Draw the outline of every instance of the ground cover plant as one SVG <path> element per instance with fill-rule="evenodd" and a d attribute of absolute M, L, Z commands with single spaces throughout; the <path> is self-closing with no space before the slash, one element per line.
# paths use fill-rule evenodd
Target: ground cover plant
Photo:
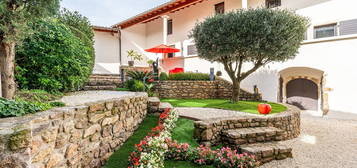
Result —
<path fill-rule="evenodd" d="M 220 99 L 161 99 L 162 102 L 167 102 L 171 104 L 175 107 L 198 107 L 213 108 L 231 110 L 250 113 L 255 114 L 259 114 L 258 109 L 257 111 L 258 104 L 262 103 L 263 102 L 245 101 L 240 101 L 236 103 L 231 103 L 231 101 L 230 100 Z M 288 109 L 283 105 L 269 102 L 269 103 L 272 107 L 272 111 L 270 114 L 278 113 L 286 111 Z"/>
<path fill-rule="evenodd" d="M 52 108 L 55 107 L 60 107 L 65 105 L 64 103 L 56 101 L 59 99 L 63 96 L 61 93 L 49 93 L 45 91 L 41 90 L 21 90 L 17 92 L 15 96 L 15 100 L 10 100 L 2 98 L 0 98 L 0 118 L 11 117 L 16 117 L 34 113 L 47 110 Z"/>

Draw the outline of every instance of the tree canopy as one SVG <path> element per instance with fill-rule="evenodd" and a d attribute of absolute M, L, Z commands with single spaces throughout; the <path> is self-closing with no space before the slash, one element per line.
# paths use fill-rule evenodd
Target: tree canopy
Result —
<path fill-rule="evenodd" d="M 235 102 L 239 100 L 239 86 L 241 81 L 262 66 L 272 62 L 281 62 L 293 59 L 296 55 L 308 26 L 308 19 L 288 10 L 276 9 L 259 8 L 257 9 L 243 9 L 223 14 L 219 14 L 211 17 L 200 23 L 197 23 L 190 36 L 194 39 L 198 52 L 199 57 L 211 61 L 216 61 L 224 64 L 225 69 L 232 80 L 234 87 L 234 94 L 232 98 Z M 243 63 L 249 63 L 253 65 L 251 68 L 243 72 Z"/>
<path fill-rule="evenodd" d="M 37 31 L 32 35 L 24 40 L 23 44 L 17 48 L 16 58 L 17 68 L 16 78 L 20 87 L 24 89 L 40 89 L 52 92 L 65 91 L 74 91 L 80 89 L 82 85 L 86 83 L 90 74 L 91 74 L 93 58 L 89 53 L 90 49 L 80 38 L 76 37 L 66 25 L 53 18 L 49 18 L 32 24 L 32 28 Z"/>
<path fill-rule="evenodd" d="M 1 90 L 0 95 L 8 99 L 13 99 L 15 94 L 16 86 L 14 74 L 15 68 L 15 46 L 20 44 L 30 33 L 32 29 L 29 28 L 29 24 L 39 19 L 49 16 L 55 15 L 58 11 L 60 4 L 60 0 L 1 0 L 0 3 L 0 70 Z"/>
<path fill-rule="evenodd" d="M 28 29 L 28 23 L 29 23 L 38 19 L 57 14 L 60 6 L 60 0 L 0 0 L 0 42 L 17 42 L 25 38 L 28 34 L 31 29 Z"/>

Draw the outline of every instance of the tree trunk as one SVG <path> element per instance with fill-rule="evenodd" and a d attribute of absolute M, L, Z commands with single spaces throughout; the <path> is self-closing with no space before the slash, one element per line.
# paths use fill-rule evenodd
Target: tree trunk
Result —
<path fill-rule="evenodd" d="M 230 100 L 234 103 L 238 102 L 240 99 L 239 97 L 240 93 L 240 82 L 236 81 L 233 81 L 233 87 L 232 100 Z"/>
<path fill-rule="evenodd" d="M 1 43 L 0 46 L 0 64 L 1 80 L 1 84 L 2 96 L 7 99 L 13 99 L 15 94 L 16 87 L 14 74 L 15 66 L 15 47 L 16 43 L 12 42 L 8 43 Z"/>

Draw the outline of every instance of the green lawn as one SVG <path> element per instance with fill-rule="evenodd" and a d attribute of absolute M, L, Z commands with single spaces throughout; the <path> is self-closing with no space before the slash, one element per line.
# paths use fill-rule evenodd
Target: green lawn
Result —
<path fill-rule="evenodd" d="M 194 147 L 198 147 L 199 145 L 195 139 L 193 138 L 194 130 L 194 124 L 192 120 L 185 119 L 181 118 L 179 118 L 179 119 L 176 124 L 177 124 L 176 128 L 173 130 L 172 134 L 172 138 L 180 143 L 186 143 L 190 144 L 190 146 Z M 190 162 L 184 161 L 165 161 L 165 167 L 170 168 L 213 168 L 213 166 L 202 166 L 196 165 Z"/>
<path fill-rule="evenodd" d="M 151 130 L 153 128 L 158 124 L 158 116 L 150 115 L 149 114 L 132 136 L 123 144 L 118 151 L 114 152 L 114 153 L 109 159 L 104 168 L 124 168 L 128 167 L 128 159 L 130 154 L 134 149 L 134 145 L 139 143 Z"/>
<path fill-rule="evenodd" d="M 224 99 L 161 99 L 162 102 L 167 102 L 171 103 L 174 107 L 199 107 L 214 108 L 232 110 L 250 113 L 256 114 L 260 114 L 257 110 L 258 103 L 259 104 L 263 102 L 244 101 L 240 101 L 237 103 L 232 103 L 228 100 Z M 278 113 L 282 112 L 287 110 L 288 109 L 284 106 L 280 104 L 268 102 L 272 107 L 272 111 L 271 114 Z"/>

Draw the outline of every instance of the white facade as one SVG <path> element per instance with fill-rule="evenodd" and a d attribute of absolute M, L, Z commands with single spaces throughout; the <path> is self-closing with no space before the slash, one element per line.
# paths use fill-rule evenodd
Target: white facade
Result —
<path fill-rule="evenodd" d="M 95 42 L 94 46 L 96 58 L 95 56 L 95 65 L 93 70 L 93 74 L 119 74 L 119 68 L 118 68 L 120 64 L 119 55 L 119 41 L 118 34 L 111 32 L 109 32 L 95 31 L 95 35 L 94 38 Z"/>
<path fill-rule="evenodd" d="M 355 66 L 357 66 L 357 34 L 346 35 L 342 36 L 338 35 L 333 37 L 314 39 L 314 27 L 319 25 L 336 24 L 339 30 L 339 23 L 346 20 L 357 19 L 357 11 L 356 13 L 357 0 L 281 0 L 281 8 L 295 9 L 297 13 L 310 18 L 311 25 L 307 33 L 307 39 L 302 45 L 296 58 L 284 63 L 276 63 L 270 64 L 262 68 L 243 81 L 242 88 L 252 91 L 254 85 L 257 85 L 265 100 L 276 102 L 281 101 L 286 101 L 286 86 L 289 81 L 298 78 L 304 78 L 314 81 L 319 88 L 318 93 L 319 112 L 326 109 L 338 111 L 357 113 L 353 108 L 353 95 L 357 95 L 356 87 L 357 83 Z M 208 0 L 173 13 L 165 13 L 169 18 L 173 20 L 173 34 L 167 37 L 168 45 L 173 45 L 177 48 L 181 49 L 181 52 L 175 54 L 175 58 L 168 59 L 164 59 L 163 68 L 167 71 L 176 67 L 183 67 L 185 71 L 202 72 L 208 73 L 211 66 L 217 70 L 224 71 L 223 65 L 213 63 L 200 59 L 196 56 L 192 55 L 188 55 L 187 46 L 193 44 L 188 35 L 197 22 L 203 21 L 206 18 L 215 14 L 214 5 L 224 1 L 226 12 L 241 8 L 246 4 L 240 0 Z M 137 24 L 122 30 L 122 64 L 127 64 L 127 60 L 126 50 L 133 49 L 146 55 L 148 59 L 154 59 L 160 55 L 157 55 L 144 52 L 144 49 L 150 48 L 163 43 L 163 19 L 159 18 L 150 22 Z M 265 0 L 248 0 L 247 3 L 248 8 L 260 7 L 265 5 Z M 146 61 L 135 63 L 140 66 L 147 66 Z M 102 39 L 97 41 L 102 44 Z M 227 78 L 225 72 L 223 77 Z M 117 54 L 112 51 L 112 55 Z M 280 78 L 283 80 L 281 84 Z"/>

